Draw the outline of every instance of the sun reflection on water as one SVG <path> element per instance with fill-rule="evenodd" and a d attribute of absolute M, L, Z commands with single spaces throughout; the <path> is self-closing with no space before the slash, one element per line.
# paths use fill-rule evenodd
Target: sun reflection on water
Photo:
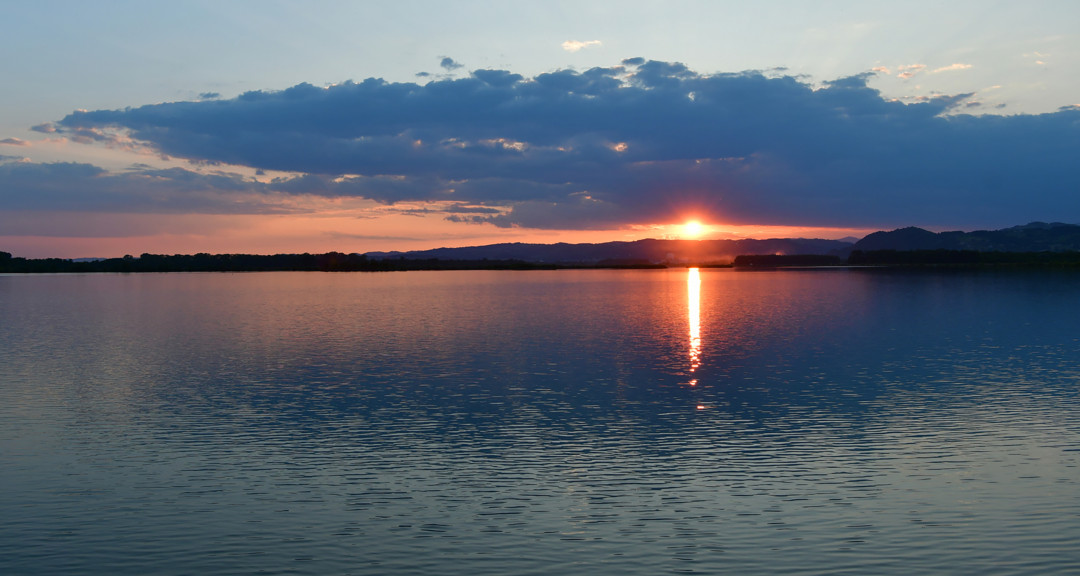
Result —
<path fill-rule="evenodd" d="M 689 371 L 692 375 L 700 365 L 701 349 L 700 322 L 700 271 L 697 267 L 688 269 L 688 304 L 689 326 L 689 355 L 690 367 Z M 691 386 L 698 384 L 695 378 L 690 381 Z"/>

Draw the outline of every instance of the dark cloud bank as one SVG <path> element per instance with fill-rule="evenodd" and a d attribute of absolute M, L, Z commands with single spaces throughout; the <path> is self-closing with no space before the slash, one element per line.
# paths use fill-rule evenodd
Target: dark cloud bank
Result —
<path fill-rule="evenodd" d="M 1080 173 L 1075 164 L 1080 145 L 1080 111 L 1066 108 L 1051 114 L 1006 116 L 957 114 L 973 105 L 973 94 L 934 97 L 914 104 L 888 100 L 867 85 L 869 74 L 812 86 L 798 79 L 751 72 L 705 75 L 672 63 L 631 59 L 616 67 L 558 71 L 528 78 L 503 70 L 475 70 L 469 77 L 414 84 L 371 79 L 323 88 L 302 84 L 279 92 L 249 92 L 234 98 L 73 113 L 51 127 L 74 138 L 102 140 L 118 130 L 164 154 L 200 162 L 238 164 L 265 170 L 295 171 L 307 176 L 270 185 L 273 191 L 366 197 L 389 203 L 407 200 L 446 200 L 474 206 L 511 208 L 508 214 L 459 212 L 453 219 L 546 228 L 587 228 L 674 220 L 693 212 L 731 223 L 882 227 L 908 225 L 970 227 L 1007 225 L 1041 219 L 1080 220 Z"/>
<path fill-rule="evenodd" d="M 178 168 L 158 169 L 138 165 L 128 172 L 111 173 L 99 167 L 82 163 L 56 163 L 40 164 L 21 162 L 0 164 L 0 210 L 42 210 L 165 214 L 203 213 L 226 214 L 278 213 L 288 212 L 269 196 L 270 186 L 247 180 L 235 174 L 206 174 Z"/>

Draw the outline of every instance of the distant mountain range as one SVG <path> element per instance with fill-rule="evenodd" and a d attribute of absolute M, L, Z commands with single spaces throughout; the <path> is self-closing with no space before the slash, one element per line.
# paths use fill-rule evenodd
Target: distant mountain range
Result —
<path fill-rule="evenodd" d="M 1055 252 L 1080 251 L 1080 225 L 1057 223 L 1032 222 L 1028 224 L 999 230 L 966 232 L 956 231 L 935 233 L 919 228 L 911 227 L 885 232 L 872 233 L 855 243 L 852 249 L 864 251 L 889 250 L 905 251 L 916 250 L 964 250 L 982 252 Z"/>
<path fill-rule="evenodd" d="M 614 264 L 669 263 L 730 263 L 737 255 L 752 254 L 830 254 L 844 256 L 852 249 L 853 244 L 846 241 L 797 238 L 793 239 L 691 240 L 673 240 L 651 239 L 618 242 L 570 244 L 566 243 L 546 244 L 506 243 L 471 247 L 449 248 L 404 252 L 371 252 L 366 254 L 367 258 L 378 259 L 501 260 L 518 260 L 527 262 L 561 264 L 595 264 L 605 262 Z"/>
<path fill-rule="evenodd" d="M 671 265 L 730 265 L 761 268 L 850 265 L 871 266 L 986 265 L 1080 267 L 1080 225 L 1036 222 L 995 231 L 951 232 L 936 233 L 913 227 L 873 233 L 858 241 L 810 239 L 676 240 L 653 239 L 592 244 L 541 244 L 507 243 L 482 246 L 401 252 L 251 255 L 247 254 L 144 255 L 120 258 L 67 260 L 58 258 L 28 259 L 0 251 L 0 273 L 99 272 L 264 271 L 277 270 L 362 271 L 498 269 L 525 269 L 571 267 L 647 267 Z"/>
<path fill-rule="evenodd" d="M 1028 224 L 999 230 L 965 232 L 957 231 L 936 233 L 915 227 L 873 233 L 858 241 L 813 239 L 671 240 L 649 239 L 625 242 L 569 244 L 565 243 L 547 244 L 507 243 L 468 247 L 402 252 L 370 252 L 365 255 L 370 259 L 443 260 L 514 260 L 536 263 L 567 264 L 586 264 L 729 263 L 741 255 L 829 255 L 845 258 L 854 250 L 864 251 L 959 250 L 986 252 L 1055 252 L 1080 251 L 1080 225 L 1057 223 L 1032 222 Z"/>

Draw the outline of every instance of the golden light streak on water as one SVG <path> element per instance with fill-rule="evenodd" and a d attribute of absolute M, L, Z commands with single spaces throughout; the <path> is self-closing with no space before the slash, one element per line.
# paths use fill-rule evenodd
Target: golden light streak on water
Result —
<path fill-rule="evenodd" d="M 701 360 L 700 311 L 700 272 L 698 267 L 688 268 L 688 283 L 689 349 L 690 372 L 693 373 L 700 366 Z M 690 385 L 697 385 L 697 379 L 692 379 Z"/>

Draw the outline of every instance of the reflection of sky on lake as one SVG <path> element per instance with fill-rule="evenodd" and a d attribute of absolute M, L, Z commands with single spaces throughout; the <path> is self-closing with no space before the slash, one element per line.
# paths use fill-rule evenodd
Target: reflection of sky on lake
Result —
<path fill-rule="evenodd" d="M 1080 537 L 1080 488 L 1075 475 L 1080 428 L 1077 276 L 1067 273 L 750 272 L 672 270 L 360 274 L 205 274 L 0 277 L 0 442 L 6 463 L 0 491 L 0 572 L 220 573 L 228 571 L 410 573 L 628 573 L 735 570 L 740 573 L 873 572 L 1019 573 L 1067 571 L 1080 565 L 1072 544 Z"/>

